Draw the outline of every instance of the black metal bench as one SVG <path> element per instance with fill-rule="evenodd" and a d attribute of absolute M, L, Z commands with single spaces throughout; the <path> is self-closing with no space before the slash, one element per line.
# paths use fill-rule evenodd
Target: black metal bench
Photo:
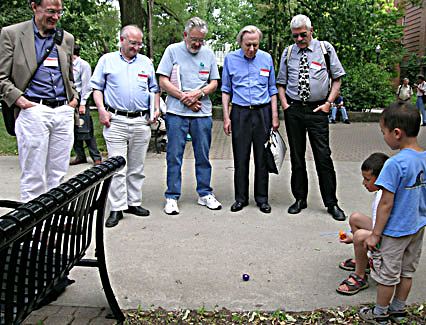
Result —
<path fill-rule="evenodd" d="M 98 267 L 103 288 L 114 317 L 120 325 L 125 318 L 115 298 L 109 279 L 106 266 L 103 236 L 103 226 L 105 206 L 112 175 L 126 164 L 125 159 L 121 157 L 114 157 L 78 175 L 26 204 L 12 201 L 0 201 L 0 206 L 15 209 L 0 218 L 0 324 L 20 324 L 34 310 L 40 307 L 67 277 L 70 270 L 75 266 Z M 95 221 L 95 259 L 82 259 L 91 243 L 94 219 Z"/>

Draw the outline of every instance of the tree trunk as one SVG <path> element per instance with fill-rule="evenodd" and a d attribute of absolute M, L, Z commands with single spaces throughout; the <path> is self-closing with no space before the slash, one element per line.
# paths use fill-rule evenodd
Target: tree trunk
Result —
<path fill-rule="evenodd" d="M 146 19 L 146 13 L 142 5 L 142 0 L 119 0 L 121 21 L 122 27 L 131 24 L 136 25 L 142 30 L 144 30 L 144 26 Z"/>
<path fill-rule="evenodd" d="M 147 18 L 148 24 L 147 28 L 148 30 L 148 52 L 147 50 L 148 56 L 149 58 L 153 59 L 153 32 L 152 23 L 153 9 L 154 1 L 152 0 L 147 0 L 148 14 L 148 20 Z"/>

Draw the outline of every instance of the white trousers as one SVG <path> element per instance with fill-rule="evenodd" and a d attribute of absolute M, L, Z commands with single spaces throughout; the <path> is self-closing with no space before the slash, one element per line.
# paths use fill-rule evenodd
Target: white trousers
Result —
<path fill-rule="evenodd" d="M 21 170 L 20 186 L 21 196 L 21 201 L 26 202 L 34 198 L 59 185 L 62 181 L 68 170 L 70 155 L 73 143 L 74 109 L 68 105 L 64 105 L 56 108 L 51 108 L 40 104 L 21 111 L 16 121 L 15 130 L 17 139 L 19 159 Z"/>
<path fill-rule="evenodd" d="M 142 202 L 142 189 L 144 177 L 144 163 L 151 136 L 151 129 L 147 121 L 146 116 L 133 118 L 112 114 L 111 123 L 109 128 L 104 127 L 103 133 L 106 143 L 109 157 L 118 156 L 123 156 L 126 160 L 126 166 L 113 176 L 109 192 L 108 199 L 111 211 L 119 211 L 127 209 L 130 206 L 140 206 Z"/>

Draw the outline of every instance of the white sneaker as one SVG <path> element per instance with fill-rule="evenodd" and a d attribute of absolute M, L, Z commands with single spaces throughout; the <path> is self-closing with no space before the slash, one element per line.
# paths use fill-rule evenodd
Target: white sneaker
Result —
<path fill-rule="evenodd" d="M 166 198 L 166 203 L 164 208 L 164 212 L 169 215 L 175 215 L 179 214 L 179 210 L 177 202 L 177 200 L 170 198 Z"/>
<path fill-rule="evenodd" d="M 199 205 L 205 206 L 210 209 L 213 210 L 219 210 L 222 208 L 221 203 L 217 200 L 213 194 L 211 194 L 201 197 L 199 197 L 198 202 Z"/>

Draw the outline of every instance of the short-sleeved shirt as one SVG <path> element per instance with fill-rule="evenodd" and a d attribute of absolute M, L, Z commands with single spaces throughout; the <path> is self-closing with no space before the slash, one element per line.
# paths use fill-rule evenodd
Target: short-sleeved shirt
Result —
<path fill-rule="evenodd" d="M 232 103 L 242 106 L 259 105 L 271 102 L 271 97 L 278 93 L 275 83 L 275 74 L 272 57 L 267 53 L 261 50 L 258 50 L 255 57 L 251 59 L 245 57 L 242 48 L 228 54 L 225 58 L 222 76 L 222 92 L 228 93 L 232 95 Z"/>
<path fill-rule="evenodd" d="M 324 55 L 319 40 L 313 39 L 308 47 L 306 51 L 308 59 L 309 69 L 310 95 L 307 102 L 312 102 L 325 100 L 329 92 L 330 80 Z M 286 93 L 292 100 L 300 100 L 298 93 L 299 65 L 302 52 L 296 45 L 293 45 L 290 55 L 289 62 L 287 62 L 287 56 L 288 46 L 284 51 L 281 58 L 280 67 L 277 79 L 277 84 L 285 85 L 286 89 Z M 330 61 L 330 71 L 332 79 L 336 79 L 346 74 L 338 58 L 334 48 L 329 42 L 322 41 L 329 55 Z"/>
<path fill-rule="evenodd" d="M 342 96 L 338 96 L 335 100 L 334 103 L 336 106 L 342 103 L 343 102 L 343 98 Z"/>
<path fill-rule="evenodd" d="M 418 85 L 417 88 L 416 95 L 418 96 L 422 96 L 426 94 L 426 82 L 424 81 Z M 418 89 L 421 89 L 425 92 L 422 92 Z"/>
<path fill-rule="evenodd" d="M 394 194 L 394 203 L 387 223 L 382 234 L 392 237 L 400 237 L 415 234 L 422 228 L 426 226 L 426 151 L 420 152 L 410 149 L 403 149 L 396 155 L 388 159 L 375 183 L 376 185 L 385 189 Z"/>
<path fill-rule="evenodd" d="M 154 66 L 149 58 L 143 55 L 139 54 L 129 61 L 125 60 L 119 51 L 106 54 L 101 57 L 93 73 L 90 83 L 92 89 L 103 91 L 105 105 L 120 110 L 133 112 L 138 111 L 147 110 L 149 107 L 150 92 L 155 93 L 159 92 L 159 88 L 156 79 Z"/>
<path fill-rule="evenodd" d="M 171 78 L 172 71 L 175 64 L 179 66 L 182 91 L 191 91 L 200 89 L 208 85 L 211 80 L 218 80 L 220 77 L 214 53 L 209 48 L 202 46 L 198 53 L 194 54 L 189 52 L 184 41 L 167 46 L 165 51 L 157 69 L 157 73 Z M 167 112 L 182 116 L 195 116 L 199 117 L 212 115 L 212 103 L 208 96 L 201 98 L 202 107 L 200 111 L 194 112 L 182 103 L 178 98 L 168 95 L 166 100 L 167 106 Z"/>

